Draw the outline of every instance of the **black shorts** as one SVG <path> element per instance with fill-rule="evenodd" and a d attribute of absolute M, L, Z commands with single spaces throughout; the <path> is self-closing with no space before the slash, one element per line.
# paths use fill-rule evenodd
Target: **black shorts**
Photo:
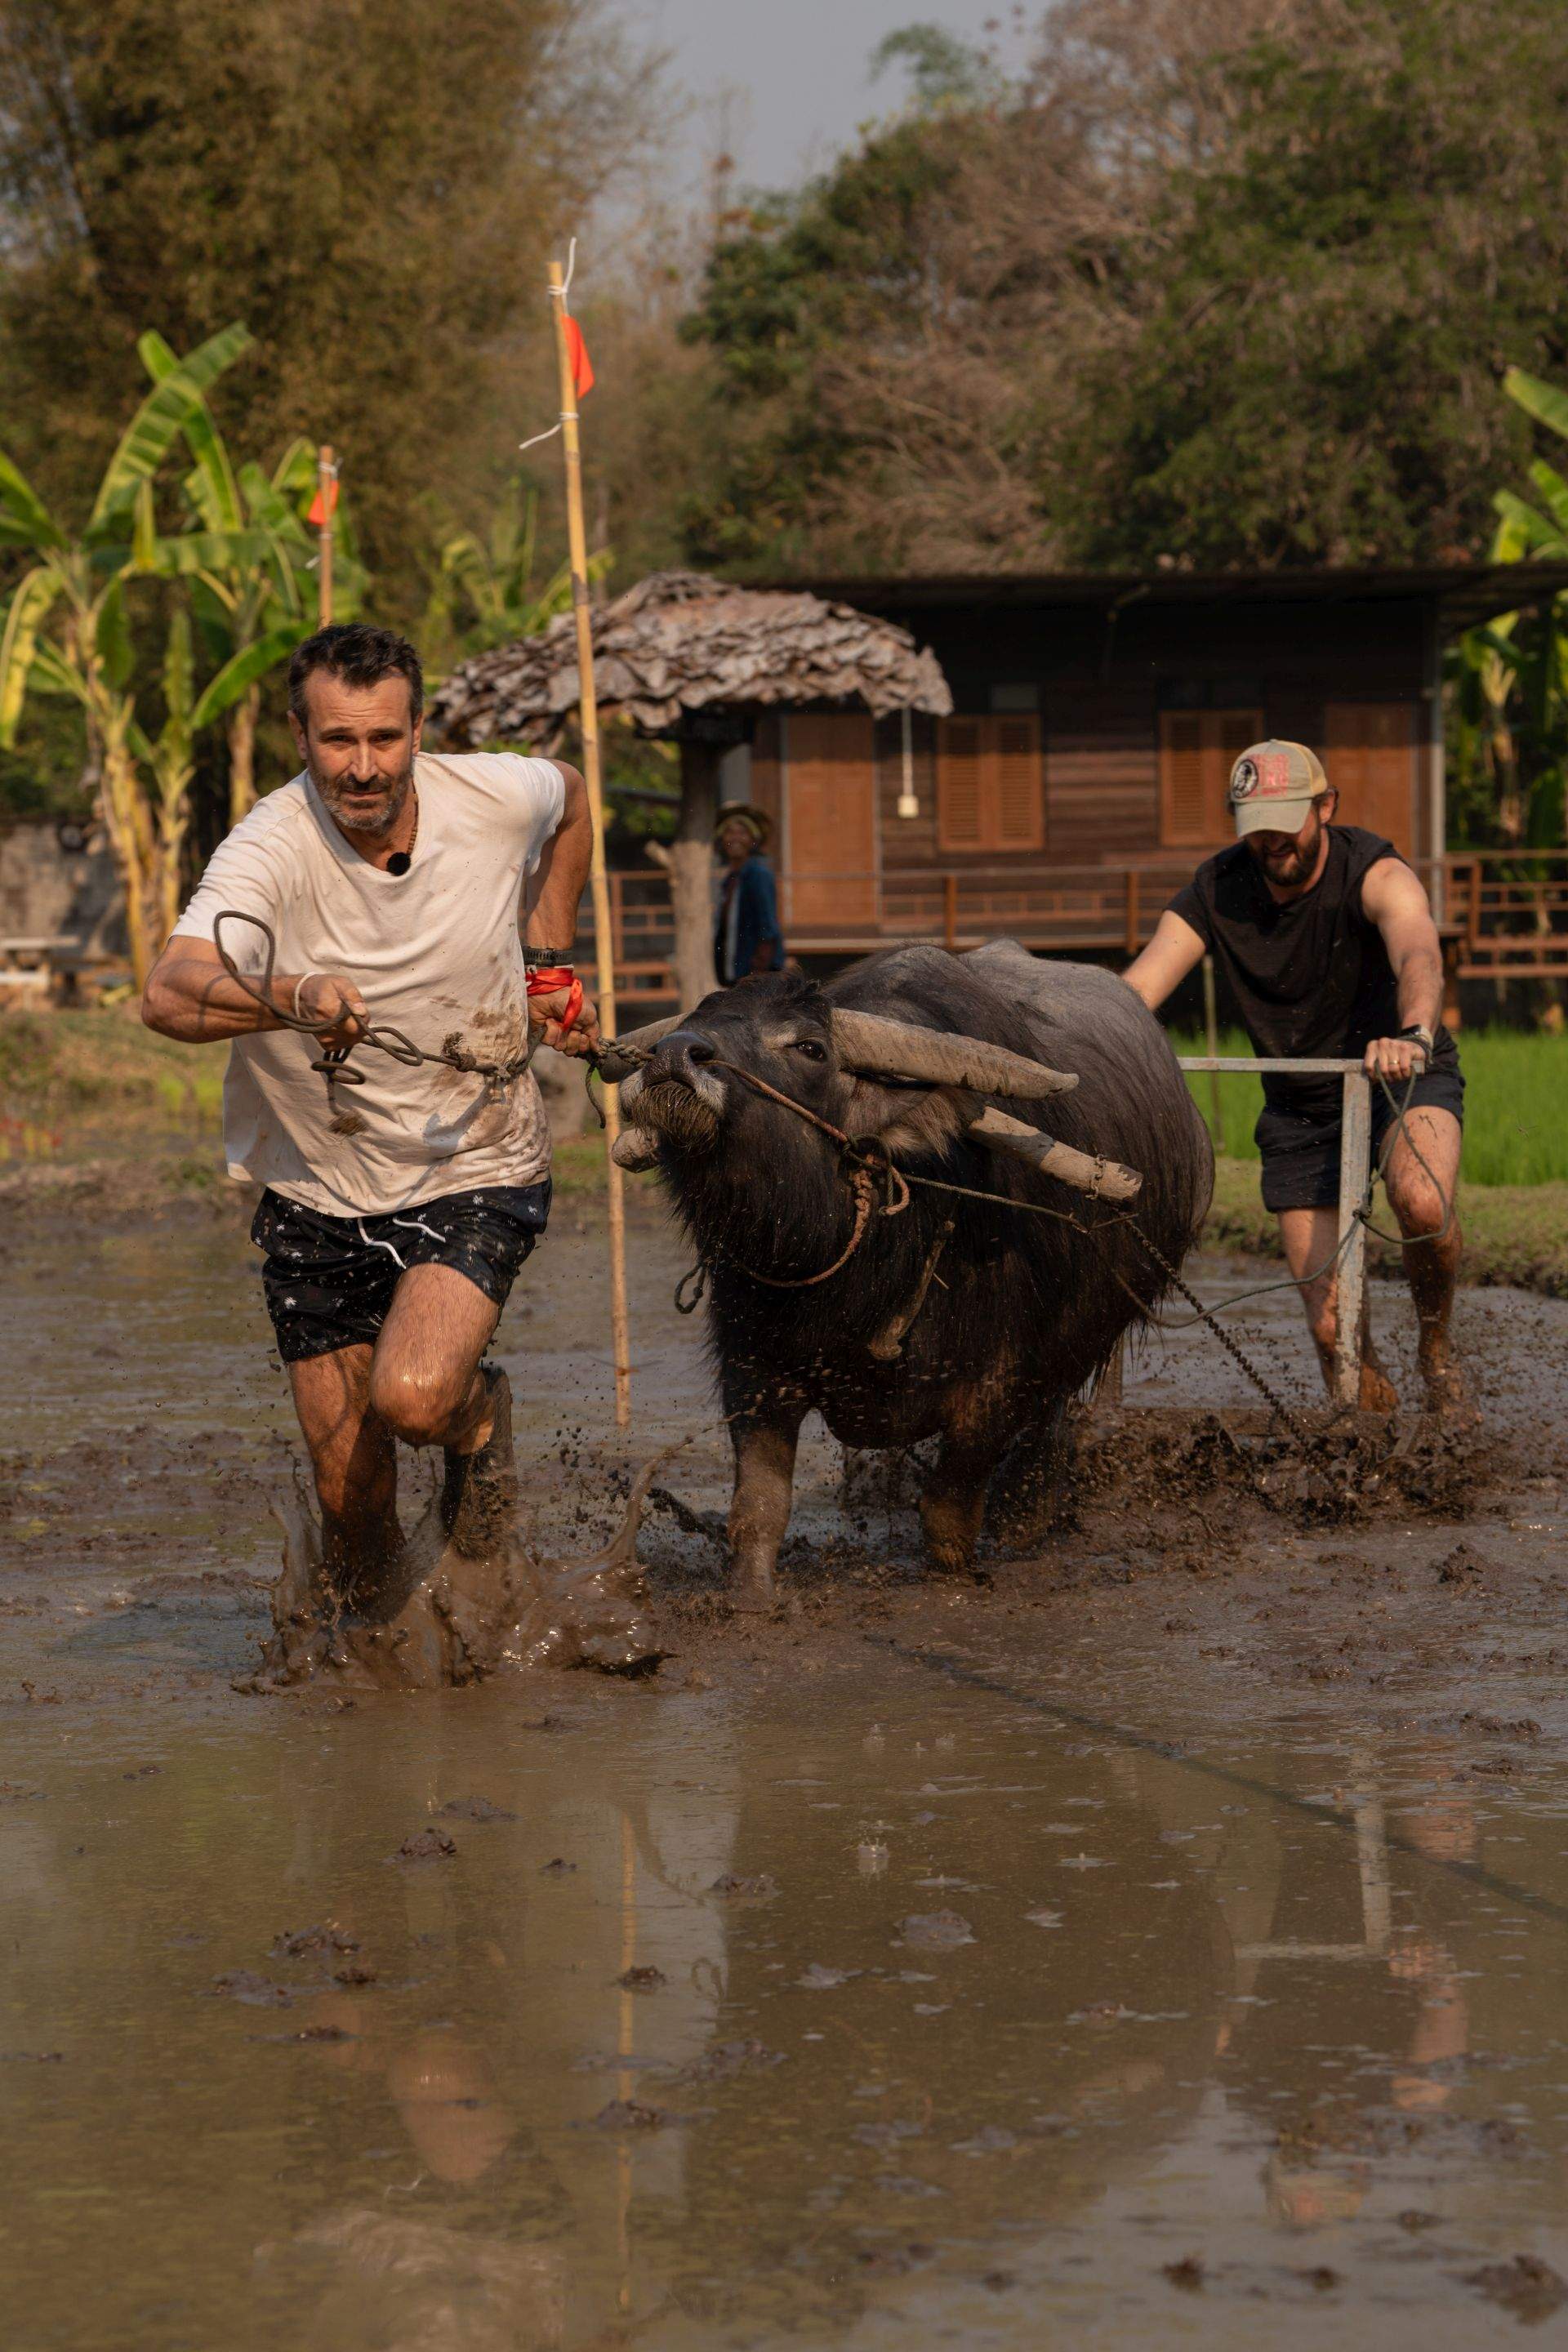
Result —
<path fill-rule="evenodd" d="M 1337 1103 L 1330 1109 L 1297 1111 L 1266 1105 L 1254 1129 L 1262 1160 L 1262 1199 L 1268 1210 L 1333 1208 L 1339 1201 L 1342 1114 Z M 1465 1084 L 1456 1052 L 1449 1048 L 1415 1081 L 1408 1108 L 1436 1107 L 1451 1112 L 1462 1124 Z M 1396 1114 L 1382 1084 L 1373 1080 L 1372 1093 L 1372 1139 L 1374 1165 L 1379 1162 Z M 1391 1082 L 1395 1104 L 1404 1108 L 1406 1082 Z"/>
<path fill-rule="evenodd" d="M 263 1193 L 251 1226 L 251 1240 L 267 1254 L 262 1272 L 265 1297 L 283 1362 L 292 1363 L 357 1344 L 374 1344 L 387 1316 L 400 1275 L 416 1265 L 442 1265 L 458 1271 L 500 1307 L 547 1223 L 552 1186 L 547 1180 L 529 1186 L 491 1188 L 452 1193 L 393 1214 L 340 1217 L 319 1213 L 268 1190 Z"/>

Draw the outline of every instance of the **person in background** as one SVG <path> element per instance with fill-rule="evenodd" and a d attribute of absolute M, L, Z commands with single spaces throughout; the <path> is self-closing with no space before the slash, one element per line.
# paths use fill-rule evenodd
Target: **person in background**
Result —
<path fill-rule="evenodd" d="M 728 987 L 748 975 L 783 970 L 785 948 L 779 924 L 774 877 L 764 852 L 772 828 L 764 812 L 742 803 L 731 803 L 720 810 L 713 840 L 726 864 L 720 882 L 714 942 L 715 961 L 721 985 Z"/>
<path fill-rule="evenodd" d="M 1211 952 L 1226 982 L 1258 1057 L 1359 1059 L 1373 1080 L 1372 1138 L 1390 1205 L 1406 1242 L 1402 1257 L 1418 1316 L 1418 1364 L 1432 1411 L 1465 1422 L 1474 1412 L 1452 1349 L 1449 1326 L 1462 1245 L 1457 1202 L 1464 1087 L 1456 1045 L 1441 1023 L 1444 981 L 1440 940 L 1421 882 L 1387 838 L 1333 823 L 1338 797 L 1315 753 L 1303 745 L 1273 740 L 1251 747 L 1233 766 L 1228 797 L 1238 841 L 1205 863 L 1160 919 L 1152 940 L 1122 976 L 1152 1011 Z M 1326 1381 L 1331 1382 L 1337 1312 L 1335 1258 L 1342 1099 L 1340 1079 L 1267 1075 L 1258 1130 L 1264 1205 L 1279 1215 L 1283 1253 L 1301 1292 Z M 1394 1410 L 1397 1397 L 1364 1334 L 1360 1401 L 1363 1409 Z"/>

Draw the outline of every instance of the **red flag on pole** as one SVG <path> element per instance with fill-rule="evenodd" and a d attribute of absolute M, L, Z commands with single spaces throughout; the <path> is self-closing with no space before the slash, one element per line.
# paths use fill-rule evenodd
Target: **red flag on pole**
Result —
<path fill-rule="evenodd" d="M 339 499 L 339 485 L 335 473 L 330 482 L 330 495 L 328 504 L 324 509 L 321 490 L 318 489 L 308 512 L 307 520 L 310 526 L 319 529 L 323 525 L 329 513 L 335 513 Z"/>
<path fill-rule="evenodd" d="M 580 399 L 594 387 L 595 378 L 582 331 L 577 322 L 569 313 L 563 320 L 574 391 Z"/>

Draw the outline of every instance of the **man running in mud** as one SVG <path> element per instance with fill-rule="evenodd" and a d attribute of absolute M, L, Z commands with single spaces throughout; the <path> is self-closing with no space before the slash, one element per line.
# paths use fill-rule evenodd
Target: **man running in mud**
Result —
<path fill-rule="evenodd" d="M 304 772 L 258 803 L 222 843 L 149 979 L 142 1010 L 147 1025 L 183 1041 L 234 1040 L 224 1096 L 228 1173 L 263 1186 L 250 1236 L 264 1252 L 263 1287 L 316 1477 L 328 1573 L 350 1605 L 370 1601 L 399 1549 L 395 1440 L 445 1449 L 444 1523 L 460 1550 L 483 1553 L 516 1503 L 507 1376 L 480 1360 L 516 1275 L 547 1223 L 550 1135 L 537 1084 L 528 1072 L 494 1083 L 444 1058 L 406 1065 L 363 1045 L 347 1066 L 363 1083 L 329 1087 L 313 1067 L 321 1048 L 354 1048 L 371 1023 L 394 1025 L 428 1055 L 456 1054 L 500 1070 L 521 1062 L 531 1035 L 578 1055 L 598 1041 L 595 1009 L 578 996 L 569 961 L 593 835 L 583 779 L 563 763 L 497 753 L 447 757 L 420 751 L 424 682 L 415 647 L 390 631 L 357 625 L 329 627 L 299 646 L 289 667 L 289 719 Z M 267 943 L 251 923 L 224 923 L 222 940 L 251 987 L 226 972 L 214 934 L 223 910 L 262 919 L 276 936 L 276 968 L 258 1002 Z"/>
<path fill-rule="evenodd" d="M 1246 751 L 1232 768 L 1228 797 L 1239 841 L 1205 863 L 1162 916 L 1151 941 L 1123 976 L 1146 1004 L 1155 1010 L 1209 951 L 1225 975 L 1258 1056 L 1360 1058 L 1373 1081 L 1373 1138 L 1391 1208 L 1410 1244 L 1403 1254 L 1418 1318 L 1418 1361 L 1432 1410 L 1464 1418 L 1469 1410 L 1448 1332 L 1462 1244 L 1456 1207 L 1464 1088 L 1455 1042 L 1441 1025 L 1443 975 L 1439 939 L 1421 882 L 1387 840 L 1362 828 L 1333 824 L 1337 797 L 1316 754 L 1302 745 L 1272 740 Z M 1264 1205 L 1279 1214 L 1283 1254 L 1301 1292 L 1326 1381 L 1331 1381 L 1336 1324 L 1336 1244 L 1342 1093 L 1339 1080 L 1266 1076 L 1258 1127 Z M 1363 1331 L 1360 1404 L 1392 1411 L 1398 1400 Z"/>

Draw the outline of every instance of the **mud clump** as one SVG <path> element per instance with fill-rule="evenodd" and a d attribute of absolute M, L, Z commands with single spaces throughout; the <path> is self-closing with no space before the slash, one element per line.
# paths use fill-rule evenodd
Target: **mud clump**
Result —
<path fill-rule="evenodd" d="M 320 1527 L 299 1492 L 273 1505 L 284 1534 L 284 1568 L 270 1597 L 274 1629 L 257 1674 L 236 1682 L 239 1690 L 267 1695 L 307 1683 L 341 1690 L 408 1691 L 468 1685 L 506 1667 L 580 1667 L 632 1676 L 655 1671 L 666 1654 L 647 1615 L 636 1540 L 647 1489 L 671 1448 L 646 1466 L 630 1493 L 621 1527 L 597 1553 L 562 1563 L 545 1562 L 510 1529 L 487 1557 L 459 1551 L 442 1527 L 439 1502 L 434 1497 L 373 1595 L 350 1609 L 334 1589 L 326 1568 Z"/>
<path fill-rule="evenodd" d="M 1517 2254 L 1510 2263 L 1487 2265 L 1465 2275 L 1464 2283 L 1475 2287 L 1525 2324 L 1538 2324 L 1553 2315 L 1568 2298 L 1568 2283 L 1547 2263 L 1535 2256 Z"/>
<path fill-rule="evenodd" d="M 441 1816 L 476 1823 L 512 1822 L 518 1816 L 507 1809 L 496 1805 L 482 1796 L 478 1796 L 449 1801 L 439 1808 Z"/>
<path fill-rule="evenodd" d="M 720 2043 L 679 2068 L 669 2079 L 676 2084 L 710 2084 L 729 2081 L 743 2074 L 771 2070 L 784 2062 L 784 2053 L 772 2051 L 753 2038 Z"/>
<path fill-rule="evenodd" d="M 649 2131 L 662 2128 L 675 2119 L 666 2111 L 631 2099 L 616 2099 L 607 2104 L 592 2120 L 592 2127 L 608 2131 Z"/>
<path fill-rule="evenodd" d="M 273 1957 L 292 1958 L 325 1958 L 355 1952 L 359 1949 L 359 1940 L 331 1923 L 323 1923 L 310 1928 L 279 1932 L 269 1949 Z"/>
<path fill-rule="evenodd" d="M 763 1873 L 748 1875 L 725 1873 L 712 1883 L 710 1892 L 729 1901 L 737 1902 L 770 1900 L 778 1894 L 777 1881 L 770 1874 Z"/>
<path fill-rule="evenodd" d="M 663 1972 L 652 1965 L 640 1965 L 628 1968 L 615 1981 L 621 1990 L 641 1993 L 650 1993 L 663 1989 L 668 1981 Z"/>
<path fill-rule="evenodd" d="M 207 1989 L 210 1995 L 227 1998 L 247 2005 L 279 2007 L 289 2005 L 294 1998 L 289 1989 L 268 1979 L 253 1970 L 238 1969 L 221 1973 Z"/>
<path fill-rule="evenodd" d="M 428 1827 L 405 1839 L 388 1861 L 402 1864 L 417 1864 L 455 1858 L 458 1853 L 456 1843 L 447 1832 L 434 1827 Z"/>
<path fill-rule="evenodd" d="M 1384 1414 L 1318 1410 L 1297 1413 L 1307 1437 L 1302 1445 L 1264 1409 L 1238 1408 L 1194 1412 L 1184 1407 L 1142 1407 L 1095 1416 L 1079 1427 L 1079 1453 L 1069 1475 L 1070 1507 L 1151 1519 L 1173 1507 L 1192 1508 L 1210 1496 L 1247 1497 L 1265 1513 L 1303 1526 L 1355 1524 L 1384 1510 L 1415 1511 L 1437 1517 L 1462 1517 L 1497 1472 L 1497 1448 L 1476 1429 L 1454 1429 L 1428 1419 L 1403 1423 Z"/>

